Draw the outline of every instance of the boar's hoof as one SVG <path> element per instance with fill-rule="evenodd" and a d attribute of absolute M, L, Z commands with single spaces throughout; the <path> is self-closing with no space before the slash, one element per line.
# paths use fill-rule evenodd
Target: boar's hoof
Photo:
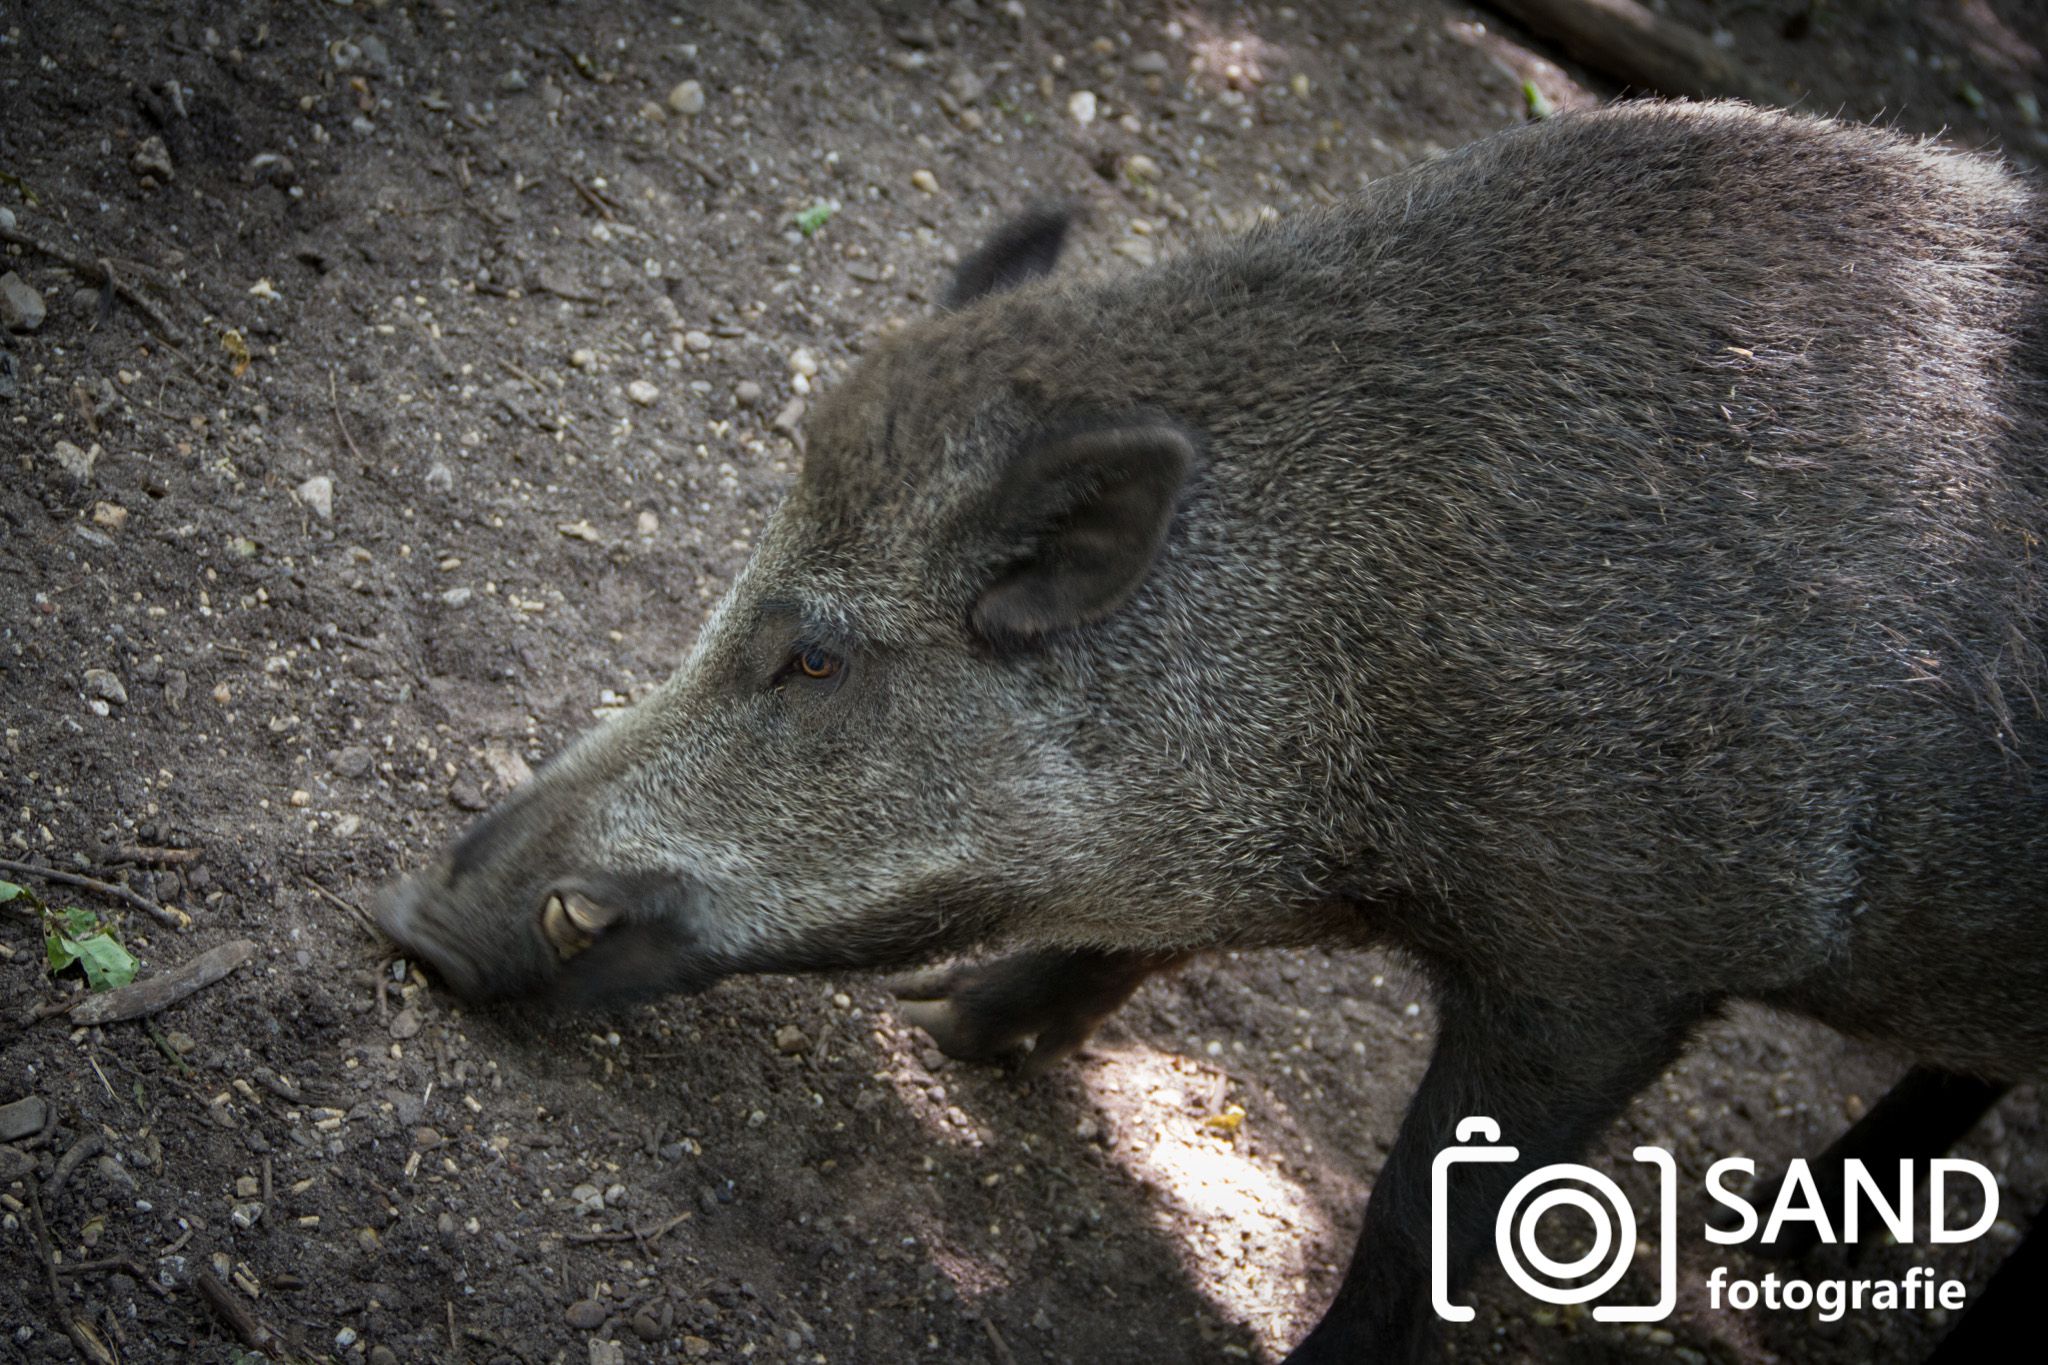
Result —
<path fill-rule="evenodd" d="M 983 964 L 964 964 L 908 976 L 891 983 L 902 1018 L 927 1032 L 944 1054 L 965 1061 L 995 1061 L 1017 1052 L 1032 1040 L 1020 1070 L 1024 1078 L 1036 1077 L 1080 1048 L 1104 1020 L 1123 1004 L 1148 974 L 1181 961 L 1180 955 L 1093 951 L 1035 950 Z"/>

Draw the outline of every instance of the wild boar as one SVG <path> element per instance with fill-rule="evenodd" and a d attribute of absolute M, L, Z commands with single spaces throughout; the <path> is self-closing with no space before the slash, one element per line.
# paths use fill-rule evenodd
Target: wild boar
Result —
<path fill-rule="evenodd" d="M 1532 1167 L 1577 1156 L 1725 1001 L 1743 997 L 1806 1013 L 1949 1070 L 2004 1080 L 2048 1068 L 2048 734 L 2041 705 L 2048 389 L 2041 196 L 1995 161 L 1877 129 L 1725 105 L 1628 104 L 1512 130 L 1371 185 L 1353 201 L 1110 280 L 1047 279 L 1065 220 L 1027 216 L 965 262 L 947 311 L 878 346 L 816 410 L 800 475 L 675 676 L 630 713 L 583 737 L 382 904 L 382 924 L 464 995 L 607 1003 L 705 987 L 732 973 L 882 967 L 1007 941 L 1025 953 L 930 981 L 914 1016 L 956 1055 L 982 1056 L 1034 1035 L 1043 1061 L 1071 1048 L 1151 970 L 1203 949 L 1314 944 L 1389 945 L 1428 976 L 1441 1017 L 1435 1053 L 1375 1187 L 1344 1287 L 1294 1361 L 1416 1359 L 1432 1342 L 1429 1167 L 1464 1116 L 1491 1116 L 1520 1157 L 1473 1172 L 1447 1225 L 1449 1283 L 1470 1272 L 1509 1186 Z"/>

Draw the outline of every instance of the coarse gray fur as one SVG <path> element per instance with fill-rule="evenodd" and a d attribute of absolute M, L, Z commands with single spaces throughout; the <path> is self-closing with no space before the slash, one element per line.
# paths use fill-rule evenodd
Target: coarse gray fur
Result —
<path fill-rule="evenodd" d="M 1722 105 L 1628 104 L 1512 130 L 1370 186 L 1355 201 L 1112 280 L 1044 279 L 980 297 L 881 344 L 816 411 L 801 476 L 676 676 L 637 709 L 584 737 L 384 908 L 385 924 L 467 993 L 602 1000 L 703 986 L 728 972 L 890 964 L 1007 938 L 1114 964 L 1091 1009 L 1114 1008 L 1145 968 L 1203 948 L 1346 942 L 1401 948 L 1436 981 L 1443 1022 L 1436 1058 L 1377 1190 L 1346 1290 L 1298 1359 L 1411 1356 L 1429 1339 L 1417 1268 L 1429 1159 L 1461 1113 L 1493 1112 L 1525 1163 L 1574 1155 L 1729 997 L 1791 1007 L 1948 1069 L 2013 1080 L 2048 1074 L 2048 723 L 2042 712 L 2044 496 L 2048 496 L 2048 256 L 2038 192 L 1991 160 L 1871 128 Z M 537 907 L 567 887 L 616 918 L 567 960 L 537 925 Z M 993 1029 L 964 990 L 924 1014 L 969 1051 Z M 1452 1235 L 1465 1262 L 1491 1226 L 1483 1200 Z M 823 683 L 789 670 L 809 647 L 845 663 Z"/>

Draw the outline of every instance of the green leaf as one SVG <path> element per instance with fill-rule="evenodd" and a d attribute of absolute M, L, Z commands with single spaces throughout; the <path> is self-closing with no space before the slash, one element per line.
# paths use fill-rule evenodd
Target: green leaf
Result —
<path fill-rule="evenodd" d="M 50 973 L 54 974 L 65 970 L 78 960 L 75 944 L 61 933 L 53 930 L 46 936 L 46 950 Z"/>
<path fill-rule="evenodd" d="M 133 981 L 139 967 L 134 957 L 93 912 L 74 907 L 44 910 L 46 956 L 51 974 L 62 972 L 76 964 L 82 967 L 91 991 L 104 991 L 126 985 Z"/>
<path fill-rule="evenodd" d="M 794 215 L 795 225 L 802 234 L 808 237 L 824 226 L 836 212 L 837 206 L 830 203 L 820 202 Z"/>
<path fill-rule="evenodd" d="M 10 882 L 0 880 L 0 903 L 5 903 L 25 894 L 25 888 Z"/>
<path fill-rule="evenodd" d="M 137 974 L 138 966 L 136 959 L 111 935 L 101 932 L 78 941 L 77 948 L 79 959 L 85 971 L 90 989 L 96 992 L 114 989 L 130 984 Z"/>

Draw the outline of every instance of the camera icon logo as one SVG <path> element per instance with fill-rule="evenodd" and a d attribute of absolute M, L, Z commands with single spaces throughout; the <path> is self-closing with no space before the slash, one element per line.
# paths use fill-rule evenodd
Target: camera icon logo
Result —
<path fill-rule="evenodd" d="M 1502 1202 L 1496 1221 L 1495 1240 L 1501 1264 L 1516 1285 L 1536 1299 L 1554 1305 L 1582 1304 L 1608 1293 L 1632 1265 L 1637 1245 L 1637 1216 L 1617 1184 L 1604 1173 L 1577 1163 L 1556 1163 L 1532 1170 L 1516 1182 Z M 1491 1118 L 1473 1115 L 1458 1122 L 1456 1143 L 1439 1152 L 1432 1163 L 1432 1303 L 1437 1314 L 1446 1321 L 1467 1322 L 1476 1315 L 1472 1308 L 1449 1302 L 1448 1187 L 1451 1166 L 1467 1163 L 1511 1163 L 1519 1159 L 1519 1148 L 1500 1145 L 1501 1127 Z M 1633 1158 L 1659 1171 L 1658 1297 L 1653 1304 L 1594 1306 L 1592 1316 L 1602 1322 L 1652 1322 L 1664 1319 L 1674 1310 L 1676 1293 L 1676 1167 L 1671 1155 L 1658 1147 L 1638 1146 Z M 1548 1255 L 1537 1242 L 1538 1227 L 1545 1215 L 1558 1208 L 1575 1209 L 1591 1220 L 1593 1247 L 1569 1262 Z"/>

